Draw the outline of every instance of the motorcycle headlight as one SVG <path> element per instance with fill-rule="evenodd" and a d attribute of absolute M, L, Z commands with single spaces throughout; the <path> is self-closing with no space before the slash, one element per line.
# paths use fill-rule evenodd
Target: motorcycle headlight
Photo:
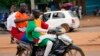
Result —
<path fill-rule="evenodd" d="M 73 41 L 62 40 L 62 42 L 66 45 L 74 44 L 73 43 Z"/>

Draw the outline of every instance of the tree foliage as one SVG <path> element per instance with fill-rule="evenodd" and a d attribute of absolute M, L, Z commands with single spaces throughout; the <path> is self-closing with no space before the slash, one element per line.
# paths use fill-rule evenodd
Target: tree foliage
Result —
<path fill-rule="evenodd" d="M 15 5 L 18 7 L 20 3 L 25 2 L 28 6 L 29 8 L 31 4 L 30 1 L 31 0 L 0 0 L 0 6 L 4 6 L 9 9 L 11 6 L 12 5 L 14 4 Z M 50 0 L 35 0 L 36 4 L 41 3 L 46 3 Z M 58 1 L 62 2 L 60 1 L 64 2 L 66 1 L 70 2 L 74 0 L 56 0 Z"/>
<path fill-rule="evenodd" d="M 0 0 L 0 6 L 5 6 L 6 8 L 10 8 L 11 5 L 14 5 L 19 6 L 20 3 L 25 2 L 29 7 L 30 5 L 30 0 Z"/>

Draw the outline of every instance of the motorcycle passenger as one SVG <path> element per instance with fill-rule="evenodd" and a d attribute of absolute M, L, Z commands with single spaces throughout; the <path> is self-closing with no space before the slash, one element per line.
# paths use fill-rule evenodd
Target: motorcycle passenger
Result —
<path fill-rule="evenodd" d="M 26 29 L 28 21 L 28 20 L 32 20 L 30 18 L 26 13 L 26 4 L 25 3 L 21 3 L 20 6 L 20 7 L 19 11 L 18 11 L 13 14 L 16 14 L 12 17 L 15 17 L 13 19 L 15 26 L 13 27 L 11 27 L 11 32 L 12 36 L 13 36 L 18 40 L 23 40 L 23 35 L 24 37 Z M 9 19 L 9 21 L 10 21 L 10 20 Z"/>
<path fill-rule="evenodd" d="M 29 20 L 33 20 L 34 19 L 30 19 L 33 17 L 29 17 L 26 13 L 26 4 L 25 3 L 21 3 L 20 6 L 20 7 L 19 11 L 16 12 L 10 15 L 7 20 L 7 28 L 10 32 L 10 33 L 16 40 L 21 41 L 29 42 L 26 37 L 25 30 L 26 32 L 27 23 Z"/>
<path fill-rule="evenodd" d="M 51 50 L 53 44 L 52 41 L 51 41 L 47 38 L 53 38 L 56 36 L 51 36 L 48 34 L 49 35 L 45 34 L 48 30 L 47 27 L 48 29 L 48 25 L 44 22 L 42 21 L 40 17 L 39 17 L 41 13 L 40 12 L 39 10 L 33 10 L 32 13 L 34 17 L 34 20 L 33 21 L 29 21 L 28 24 L 26 31 L 26 35 L 29 41 L 34 41 L 32 42 L 38 43 L 38 46 L 45 46 L 46 44 L 46 49 L 44 53 L 44 56 L 48 56 L 48 55 Z M 35 53 L 37 49 L 36 45 L 34 48 L 33 46 L 32 55 L 33 56 L 35 56 Z M 36 40 L 39 39 L 38 41 Z"/>

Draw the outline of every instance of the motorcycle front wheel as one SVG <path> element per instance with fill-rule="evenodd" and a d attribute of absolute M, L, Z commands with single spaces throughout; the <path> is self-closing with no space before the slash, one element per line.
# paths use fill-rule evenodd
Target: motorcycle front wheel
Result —
<path fill-rule="evenodd" d="M 72 47 L 68 47 L 70 48 L 64 52 L 64 56 L 85 56 L 85 55 L 81 48 L 78 47 L 74 45 L 70 46 Z"/>

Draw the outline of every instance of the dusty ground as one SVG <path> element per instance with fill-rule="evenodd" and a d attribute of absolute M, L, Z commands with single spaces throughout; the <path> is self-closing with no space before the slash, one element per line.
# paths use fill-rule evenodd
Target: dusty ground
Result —
<path fill-rule="evenodd" d="M 86 28 L 79 28 L 77 31 L 68 33 L 66 34 L 68 35 L 72 38 L 75 44 L 80 45 L 87 45 L 96 44 L 94 45 L 100 44 L 100 27 L 90 27 Z M 10 43 L 10 34 L 6 33 L 7 34 L 0 34 L 0 47 L 15 47 L 16 45 Z"/>
<path fill-rule="evenodd" d="M 79 46 L 81 49 L 82 47 L 82 49 L 84 52 L 86 56 L 99 56 L 100 54 L 100 30 L 97 29 L 100 29 L 100 27 L 90 27 L 88 28 L 80 28 L 79 31 L 71 32 L 66 34 L 68 35 L 73 39 L 74 43 L 75 44 Z M 1 37 L 0 40 L 0 47 L 3 47 L 1 48 L 0 49 L 0 56 L 15 56 L 16 52 L 16 47 L 15 49 L 16 45 L 14 44 L 10 44 L 10 37 L 9 39 L 10 35 L 8 34 L 3 35 L 5 34 L 1 34 L 0 37 Z"/>
<path fill-rule="evenodd" d="M 100 54 L 100 39 L 99 35 L 100 37 L 100 32 L 89 32 L 85 31 L 83 32 L 79 31 L 81 32 L 75 32 L 67 33 L 73 40 L 75 44 L 79 46 L 81 49 L 82 47 L 82 49 L 84 52 L 86 56 L 99 56 Z M 0 39 L 0 46 L 4 48 L 0 48 L 0 56 L 15 56 L 16 52 L 16 47 L 15 49 L 16 45 L 14 44 L 10 44 L 10 37 L 9 39 L 10 35 L 9 34 L 3 35 L 1 36 L 3 37 L 5 38 L 1 38 Z M 4 37 L 4 36 L 5 36 L 6 37 Z M 5 44 L 2 44 L 3 43 Z"/>
<path fill-rule="evenodd" d="M 92 26 L 90 27 L 96 26 L 100 26 L 100 16 L 97 17 L 93 16 L 84 16 L 80 21 L 80 25 L 81 23 L 80 27 L 89 27 Z"/>
<path fill-rule="evenodd" d="M 100 56 L 100 46 L 80 46 L 84 52 L 86 56 Z M 7 49 L 9 48 L 5 49 L 0 49 L 0 56 L 15 56 L 16 54 L 16 49 L 14 48 Z"/>

